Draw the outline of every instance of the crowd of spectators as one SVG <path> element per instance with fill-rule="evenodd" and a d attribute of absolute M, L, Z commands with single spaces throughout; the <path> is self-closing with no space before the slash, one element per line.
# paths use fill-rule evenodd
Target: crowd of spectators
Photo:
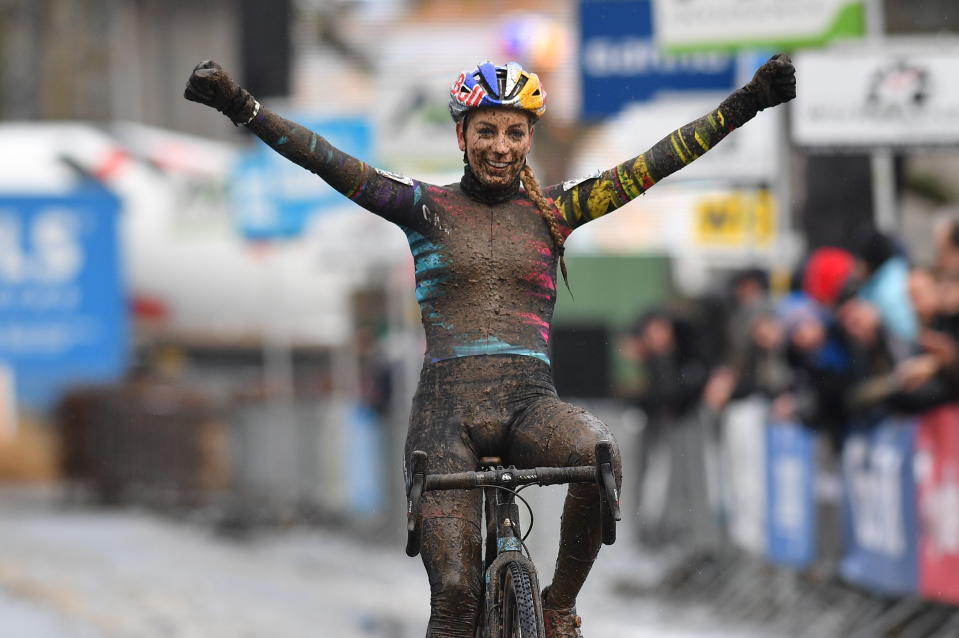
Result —
<path fill-rule="evenodd" d="M 911 255 L 894 239 L 872 228 L 864 229 L 848 247 L 818 247 L 805 258 L 792 275 L 788 291 L 773 291 L 767 271 L 751 268 L 734 274 L 721 298 L 700 299 L 695 302 L 654 309 L 642 316 L 623 340 L 621 350 L 642 367 L 644 383 L 637 402 L 647 417 L 641 452 L 647 462 L 661 450 L 670 451 L 660 443 L 689 418 L 700 419 L 703 412 L 718 414 L 733 400 L 758 396 L 768 400 L 771 421 L 800 423 L 816 431 L 837 457 L 850 427 L 865 426 L 886 414 L 920 414 L 939 405 L 959 401 L 959 221 L 951 221 L 937 230 L 933 255 Z"/>

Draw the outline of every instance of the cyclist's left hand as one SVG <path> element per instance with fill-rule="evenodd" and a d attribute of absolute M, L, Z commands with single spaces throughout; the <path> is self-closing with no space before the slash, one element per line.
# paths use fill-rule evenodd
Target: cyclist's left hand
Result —
<path fill-rule="evenodd" d="M 758 110 L 778 105 L 794 99 L 796 95 L 796 84 L 795 69 L 788 55 L 781 53 L 772 57 L 757 70 L 753 78 L 744 88 L 755 97 Z"/>

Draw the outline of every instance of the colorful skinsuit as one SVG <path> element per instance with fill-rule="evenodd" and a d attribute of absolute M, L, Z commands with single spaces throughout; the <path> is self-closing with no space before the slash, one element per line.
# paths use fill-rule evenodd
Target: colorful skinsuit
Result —
<path fill-rule="evenodd" d="M 277 152 L 313 172 L 362 207 L 398 225 L 407 236 L 416 268 L 416 291 L 427 341 L 427 352 L 411 416 L 406 455 L 417 448 L 428 452 L 428 473 L 476 470 L 479 456 L 494 455 L 520 467 L 591 464 L 595 441 L 613 438 L 604 424 L 589 414 L 556 398 L 549 365 L 550 328 L 556 296 L 557 251 L 541 213 L 522 189 L 506 201 L 489 205 L 467 195 L 460 184 L 438 186 L 382 172 L 332 147 L 326 140 L 264 108 L 248 126 Z M 624 205 L 663 178 L 694 160 L 756 114 L 750 97 L 738 90 L 711 113 L 677 130 L 641 155 L 586 180 L 544 188 L 563 234 Z M 472 638 L 481 595 L 480 492 L 434 492 L 425 495 L 422 555 L 431 585 L 431 616 L 427 636 Z M 561 607 L 571 607 L 600 547 L 598 500 L 594 486 L 571 485 L 562 520 L 562 543 L 549 599 Z"/>

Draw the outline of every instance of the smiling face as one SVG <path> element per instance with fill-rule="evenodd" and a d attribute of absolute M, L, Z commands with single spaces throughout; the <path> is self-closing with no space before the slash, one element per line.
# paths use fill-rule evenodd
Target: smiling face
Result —
<path fill-rule="evenodd" d="M 504 108 L 484 108 L 471 112 L 464 127 L 464 120 L 457 122 L 456 131 L 460 150 L 466 151 L 469 164 L 477 178 L 485 185 L 495 187 L 507 186 L 515 181 L 531 148 L 533 129 L 528 115 L 521 111 Z"/>

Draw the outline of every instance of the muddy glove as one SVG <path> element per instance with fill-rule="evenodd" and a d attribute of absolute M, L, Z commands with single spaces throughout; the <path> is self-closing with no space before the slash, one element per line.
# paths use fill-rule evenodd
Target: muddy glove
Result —
<path fill-rule="evenodd" d="M 259 104 L 246 90 L 239 86 L 221 66 L 213 61 L 208 60 L 196 65 L 187 83 L 184 93 L 185 98 L 214 108 L 230 118 L 235 125 L 248 124 L 259 111 Z"/>
<path fill-rule="evenodd" d="M 742 88 L 751 97 L 757 111 L 784 103 L 796 97 L 796 86 L 795 69 L 790 58 L 785 54 L 781 53 L 772 57 L 758 69 L 750 82 Z"/>

